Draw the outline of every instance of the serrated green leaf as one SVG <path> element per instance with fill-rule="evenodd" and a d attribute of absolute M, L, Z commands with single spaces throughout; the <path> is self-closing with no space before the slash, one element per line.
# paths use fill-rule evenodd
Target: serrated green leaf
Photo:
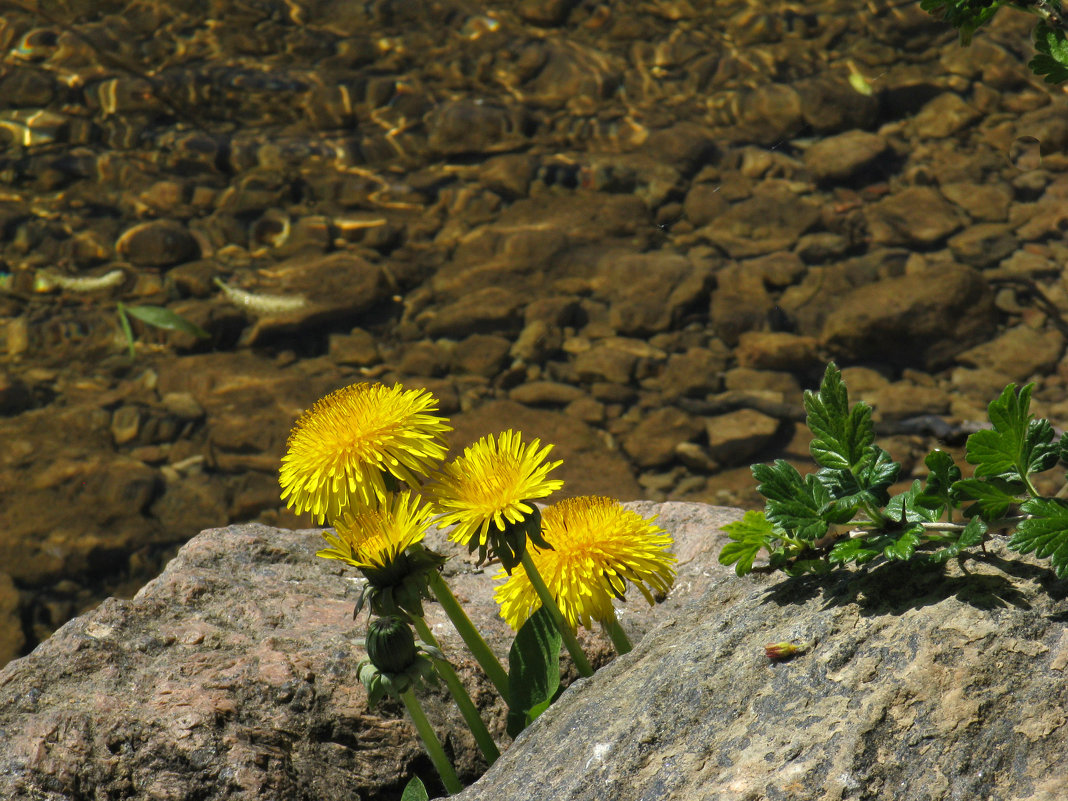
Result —
<path fill-rule="evenodd" d="M 803 402 L 807 412 L 807 424 L 814 436 L 809 448 L 813 458 L 820 465 L 826 468 L 856 470 L 874 456 L 870 449 L 874 439 L 874 430 L 871 420 L 871 407 L 862 402 L 849 407 L 847 390 L 837 366 L 832 362 L 827 366 L 818 394 L 806 389 Z"/>
<path fill-rule="evenodd" d="M 126 314 L 145 323 L 162 329 L 179 331 L 190 334 L 199 338 L 210 338 L 209 334 L 201 328 L 187 319 L 164 307 L 148 305 L 140 306 L 124 306 L 123 309 Z"/>
<path fill-rule="evenodd" d="M 911 558 L 921 540 L 923 529 L 921 524 L 907 527 L 891 544 L 886 545 L 883 549 L 883 556 L 890 560 L 907 560 Z"/>
<path fill-rule="evenodd" d="M 843 564 L 849 562 L 855 562 L 859 564 L 863 564 L 880 555 L 881 550 L 870 547 L 865 538 L 858 537 L 840 541 L 834 545 L 828 555 L 828 562 Z"/>
<path fill-rule="evenodd" d="M 921 8 L 948 23 L 959 30 L 961 45 L 969 44 L 975 31 L 990 20 L 998 10 L 1001 4 L 997 1 L 986 6 L 967 0 L 921 0 Z"/>
<path fill-rule="evenodd" d="M 972 478 L 958 481 L 952 486 L 960 497 L 973 500 L 977 502 L 966 511 L 967 516 L 977 513 L 986 521 L 993 521 L 1005 516 L 1011 507 L 1021 501 L 1020 496 L 1025 491 L 1022 483 L 1009 481 L 1000 478 L 980 479 Z"/>
<path fill-rule="evenodd" d="M 1045 82 L 1055 84 L 1068 80 L 1068 40 L 1063 30 L 1049 26 L 1044 22 L 1040 22 L 1036 25 L 1033 35 L 1034 45 L 1037 52 L 1028 65 L 1036 75 L 1044 76 Z"/>
<path fill-rule="evenodd" d="M 1068 578 L 1068 502 L 1053 498 L 1029 499 L 1021 506 L 1021 510 L 1032 517 L 1020 522 L 1009 542 L 1009 548 L 1021 553 L 1035 553 L 1038 558 L 1050 558 L 1052 566 L 1058 578 Z"/>
<path fill-rule="evenodd" d="M 732 541 L 728 543 L 722 549 L 718 558 L 721 564 L 728 565 L 735 564 L 735 570 L 738 577 L 752 572 L 752 563 L 762 547 L 771 552 L 774 542 L 782 532 L 766 519 L 763 512 L 751 510 L 746 512 L 741 521 L 736 521 L 722 527 Z"/>
<path fill-rule="evenodd" d="M 401 801 L 429 801 L 429 795 L 424 785 L 418 776 L 413 776 L 406 786 L 401 797 Z"/>
<path fill-rule="evenodd" d="M 828 489 L 832 497 L 840 508 L 848 508 L 849 514 L 848 520 L 858 508 L 865 504 L 880 507 L 884 506 L 889 500 L 888 488 L 896 481 L 901 466 L 892 460 L 888 453 L 880 447 L 872 445 L 870 449 L 872 456 L 868 462 L 857 470 L 832 470 L 825 468 L 817 473 L 817 477 Z"/>
<path fill-rule="evenodd" d="M 965 548 L 974 547 L 982 542 L 987 530 L 986 524 L 980 517 L 973 517 L 956 538 L 952 540 L 950 544 L 933 552 L 926 557 L 928 561 L 936 563 L 943 563 L 958 556 Z"/>
<path fill-rule="evenodd" d="M 823 536 L 830 525 L 823 515 L 830 510 L 832 500 L 827 490 L 813 474 L 803 477 L 790 463 L 780 459 L 770 465 L 762 464 L 753 465 L 752 470 L 754 476 L 759 482 L 757 489 L 767 499 L 765 515 L 772 523 L 802 539 L 813 540 Z"/>
<path fill-rule="evenodd" d="M 510 649 L 509 658 L 509 697 L 512 711 L 516 715 L 509 715 L 509 732 L 513 737 L 536 717 L 538 708 L 544 709 L 547 701 L 551 701 L 559 687 L 559 659 L 561 636 L 548 610 L 543 605 L 520 627 Z"/>
<path fill-rule="evenodd" d="M 959 495 L 953 488 L 955 483 L 961 479 L 962 473 L 950 454 L 936 448 L 928 454 L 924 461 L 929 473 L 922 490 L 914 499 L 914 505 L 930 508 L 940 515 L 947 509 L 955 506 Z"/>
<path fill-rule="evenodd" d="M 1012 481 L 1026 481 L 1028 475 L 1048 469 L 1054 465 L 1059 455 L 1058 446 L 1052 443 L 1054 430 L 1047 420 L 1033 420 L 1029 412 L 1030 397 L 1033 384 L 1026 385 L 1017 394 L 1015 384 L 1009 384 L 997 400 L 990 403 L 988 411 L 993 428 L 979 431 L 969 436 L 966 446 L 966 460 L 975 466 L 975 478 L 997 477 Z"/>
<path fill-rule="evenodd" d="M 939 508 L 926 503 L 919 480 L 915 480 L 909 489 L 889 500 L 884 511 L 887 516 L 894 521 L 907 522 L 933 522 L 938 519 L 940 512 Z"/>

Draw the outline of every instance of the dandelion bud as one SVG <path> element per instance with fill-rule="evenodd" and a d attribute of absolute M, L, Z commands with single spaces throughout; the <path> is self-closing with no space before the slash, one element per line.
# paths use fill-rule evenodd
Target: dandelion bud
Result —
<path fill-rule="evenodd" d="M 370 622 L 366 639 L 366 646 L 370 663 L 382 674 L 403 674 L 409 669 L 417 657 L 417 650 L 414 637 L 408 622 L 398 617 L 380 617 Z"/>

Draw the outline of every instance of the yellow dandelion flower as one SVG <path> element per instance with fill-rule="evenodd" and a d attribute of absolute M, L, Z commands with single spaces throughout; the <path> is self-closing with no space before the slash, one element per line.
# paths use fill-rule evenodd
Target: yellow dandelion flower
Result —
<path fill-rule="evenodd" d="M 280 472 L 281 498 L 297 513 L 310 511 L 318 523 L 337 517 L 350 506 L 372 507 L 385 499 L 388 490 L 405 484 L 413 489 L 418 487 L 417 475 L 426 476 L 446 454 L 448 448 L 443 434 L 451 429 L 446 419 L 433 414 L 438 402 L 427 390 L 405 390 L 399 385 L 387 387 L 379 383 L 358 383 L 332 392 L 318 401 L 298 418 L 289 436 Z"/>
<path fill-rule="evenodd" d="M 427 596 L 426 574 L 444 562 L 443 558 L 423 548 L 409 549 L 423 540 L 435 514 L 431 504 L 420 504 L 418 496 L 406 491 L 392 496 L 380 506 L 372 508 L 350 508 L 334 521 L 335 533 L 324 531 L 322 536 L 331 547 L 318 551 L 317 556 L 341 561 L 358 568 L 369 582 L 357 606 L 357 614 L 365 600 L 370 600 L 375 614 L 394 614 L 397 606 L 423 615 L 419 599 Z"/>
<path fill-rule="evenodd" d="M 530 556 L 572 630 L 579 624 L 591 629 L 593 620 L 606 624 L 615 621 L 612 597 L 623 599 L 628 582 L 637 588 L 650 604 L 654 603 L 654 593 L 666 594 L 674 582 L 676 557 L 668 550 L 674 539 L 654 523 L 655 517 L 646 520 L 637 513 L 623 508 L 617 500 L 601 497 L 579 497 L 564 500 L 544 510 L 542 517 L 542 535 L 553 549 L 532 548 Z M 494 592 L 503 617 L 516 631 L 542 604 L 524 569 L 521 565 Z M 507 578 L 501 570 L 495 578 Z"/>
<path fill-rule="evenodd" d="M 548 479 L 547 474 L 563 462 L 546 462 L 552 444 L 538 450 L 541 444 L 538 438 L 524 446 L 521 432 L 506 430 L 498 438 L 488 435 L 466 448 L 461 456 L 445 466 L 428 488 L 438 506 L 444 512 L 438 521 L 439 527 L 455 526 L 448 536 L 455 542 L 466 544 L 473 550 L 478 547 L 484 559 L 487 550 L 497 552 L 502 545 L 501 538 L 509 534 L 511 528 L 522 523 L 537 511 L 531 500 L 547 496 L 564 485 L 562 480 Z"/>

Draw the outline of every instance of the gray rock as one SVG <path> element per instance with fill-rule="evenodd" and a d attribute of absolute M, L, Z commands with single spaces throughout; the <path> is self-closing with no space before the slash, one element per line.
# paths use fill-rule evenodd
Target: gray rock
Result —
<path fill-rule="evenodd" d="M 888 144 L 883 137 L 862 131 L 851 131 L 820 140 L 807 149 L 804 156 L 805 162 L 818 181 L 839 182 L 852 180 L 864 170 L 870 167 L 888 152 Z"/>
<path fill-rule="evenodd" d="M 604 258 L 598 266 L 598 278 L 604 286 L 597 294 L 609 301 L 609 322 L 615 330 L 624 335 L 646 335 L 666 330 L 677 321 L 684 311 L 704 302 L 711 279 L 711 270 L 708 265 L 675 253 L 661 251 L 650 253 L 621 255 L 612 254 Z"/>
<path fill-rule="evenodd" d="M 959 353 L 983 340 L 996 323 L 996 313 L 991 290 L 977 271 L 971 268 L 952 265 L 920 273 L 891 278 L 857 288 L 844 296 L 824 324 L 822 342 L 840 358 L 846 361 L 862 361 L 869 359 L 904 366 L 917 366 L 928 370 L 943 366 Z"/>
<path fill-rule="evenodd" d="M 1055 581 L 1047 566 L 1012 554 L 996 538 L 989 557 L 926 571 L 893 564 L 862 572 L 845 571 L 817 580 L 739 579 L 711 570 L 708 590 L 676 617 L 657 628 L 633 651 L 572 688 L 523 734 L 484 777 L 456 797 L 457 801 L 561 799 L 795 799 L 897 798 L 1054 800 L 1063 796 L 1063 776 L 1068 767 L 1068 733 L 1063 712 L 1068 700 L 1068 640 L 1061 617 L 1064 582 Z M 788 661 L 771 662 L 764 656 L 763 645 L 779 641 L 814 642 L 813 649 Z"/>
<path fill-rule="evenodd" d="M 1065 347 L 1064 337 L 1056 330 L 1036 330 L 1026 325 L 1018 325 L 1003 332 L 990 341 L 985 342 L 958 355 L 957 361 L 966 366 L 991 370 L 1003 375 L 1006 381 L 1024 382 L 1037 375 L 1044 375 L 1053 369 L 1060 359 Z"/>
<path fill-rule="evenodd" d="M 815 205 L 787 191 L 774 188 L 735 204 L 716 218 L 712 224 L 700 230 L 708 240 L 734 258 L 743 258 L 791 249 L 800 237 L 818 222 L 820 215 Z"/>
<path fill-rule="evenodd" d="M 673 460 L 676 447 L 681 443 L 694 439 L 703 429 L 701 421 L 674 407 L 664 407 L 656 410 L 647 415 L 622 441 L 623 448 L 631 457 L 634 463 L 643 468 L 655 467 L 667 464 Z"/>
<path fill-rule="evenodd" d="M 963 222 L 961 213 L 950 204 L 934 189 L 924 186 L 908 187 L 865 209 L 873 243 L 884 245 L 900 245 L 928 247 L 942 240 L 959 229 Z"/>
<path fill-rule="evenodd" d="M 116 242 L 116 249 L 121 256 L 137 266 L 156 267 L 167 267 L 200 258 L 200 247 L 195 239 L 184 226 L 177 222 L 169 220 L 157 220 L 134 226 L 122 234 Z"/>

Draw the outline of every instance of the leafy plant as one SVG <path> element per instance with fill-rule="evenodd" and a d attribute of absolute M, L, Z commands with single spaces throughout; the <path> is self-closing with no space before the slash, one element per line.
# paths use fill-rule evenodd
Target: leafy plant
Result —
<path fill-rule="evenodd" d="M 1044 76 L 1046 82 L 1054 84 L 1068 80 L 1068 26 L 1062 13 L 1060 0 L 1020 0 L 1013 2 L 998 0 L 921 0 L 921 8 L 949 23 L 959 31 L 962 46 L 969 44 L 975 31 L 990 21 L 1002 6 L 1024 11 L 1040 18 L 1032 35 L 1037 53 L 1028 64 L 1036 75 Z"/>
<path fill-rule="evenodd" d="M 1068 458 L 1068 434 L 1057 440 L 1049 420 L 1035 419 L 1029 410 L 1032 384 L 1019 389 L 1011 383 L 987 409 L 992 428 L 973 433 L 966 442 L 966 459 L 975 469 L 967 479 L 948 453 L 935 449 L 924 459 L 929 474 L 898 495 L 889 495 L 902 467 L 876 444 L 870 406 L 862 402 L 850 406 L 840 371 L 832 362 L 827 368 L 818 392 L 805 391 L 804 400 L 808 425 L 814 435 L 809 449 L 819 469 L 804 476 L 786 460 L 751 467 L 760 493 L 767 499 L 764 512 L 748 511 L 741 520 L 724 527 L 731 541 L 722 549 L 718 560 L 743 576 L 753 570 L 753 562 L 761 550 L 768 552 L 769 568 L 793 575 L 826 572 L 836 565 L 864 564 L 878 560 L 942 563 L 984 543 L 991 531 L 1014 530 L 1007 547 L 1049 559 L 1058 578 L 1068 578 L 1068 501 L 1039 494 L 1032 477 Z"/>
<path fill-rule="evenodd" d="M 134 337 L 129 318 L 133 318 L 152 326 L 162 329 L 180 331 L 204 339 L 210 338 L 209 334 L 197 325 L 167 308 L 153 305 L 127 306 L 119 301 L 117 305 L 117 314 L 128 348 L 131 359 L 135 358 Z"/>

